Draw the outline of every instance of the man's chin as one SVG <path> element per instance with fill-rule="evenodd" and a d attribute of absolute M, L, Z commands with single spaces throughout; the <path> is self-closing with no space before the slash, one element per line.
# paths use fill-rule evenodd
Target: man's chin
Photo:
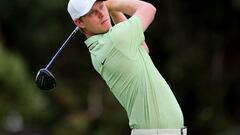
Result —
<path fill-rule="evenodd" d="M 103 30 L 102 31 L 97 33 L 98 34 L 103 34 L 108 32 L 111 27 L 110 27 L 108 28 L 107 28 Z"/>

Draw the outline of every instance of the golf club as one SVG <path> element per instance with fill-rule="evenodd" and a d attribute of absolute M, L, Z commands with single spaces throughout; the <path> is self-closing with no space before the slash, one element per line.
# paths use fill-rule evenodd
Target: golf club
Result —
<path fill-rule="evenodd" d="M 62 51 L 67 44 L 69 43 L 70 39 L 72 39 L 72 38 L 79 30 L 79 29 L 77 26 L 65 41 L 53 57 L 50 61 L 45 68 L 41 68 L 38 72 L 35 79 L 35 84 L 36 82 L 37 87 L 43 90 L 48 90 L 52 89 L 56 87 L 56 80 L 53 74 L 48 70 L 53 63 Z"/>

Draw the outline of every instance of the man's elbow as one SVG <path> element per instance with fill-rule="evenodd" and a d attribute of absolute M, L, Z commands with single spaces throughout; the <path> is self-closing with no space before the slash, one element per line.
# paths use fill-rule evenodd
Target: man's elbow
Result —
<path fill-rule="evenodd" d="M 147 11 L 150 11 L 152 14 L 153 18 L 154 18 L 157 10 L 155 6 L 149 3 L 148 2 L 148 6 L 147 4 L 149 10 Z"/>
<path fill-rule="evenodd" d="M 155 6 L 151 4 L 150 4 L 152 9 L 154 13 L 155 14 L 157 10 Z"/>
<path fill-rule="evenodd" d="M 143 25 L 143 31 L 145 31 L 154 19 L 155 18 L 156 10 L 156 8 L 150 3 L 144 2 L 143 1 L 142 6 L 141 5 L 135 14 L 140 17 L 141 20 Z"/>

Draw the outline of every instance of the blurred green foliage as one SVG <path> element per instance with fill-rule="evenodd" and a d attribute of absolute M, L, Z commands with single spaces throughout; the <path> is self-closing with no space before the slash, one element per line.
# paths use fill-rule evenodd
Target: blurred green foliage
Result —
<path fill-rule="evenodd" d="M 27 67 L 24 65 L 26 65 L 20 56 L 16 53 L 12 53 L 8 51 L 3 47 L 2 43 L 0 43 L 0 66 L 1 64 L 0 73 L 0 88 L 1 92 L 0 97 L 0 120 L 2 121 L 1 126 L 3 128 L 7 116 L 11 117 L 11 114 L 16 114 L 20 113 L 24 119 L 24 121 L 31 123 L 33 121 L 39 121 L 39 124 L 41 124 L 41 118 L 46 118 L 50 117 L 51 113 L 51 109 L 49 112 L 46 112 L 48 104 L 47 99 L 41 92 L 37 90 L 33 83 L 32 79 L 27 71 Z"/>
<path fill-rule="evenodd" d="M 78 33 L 76 37 L 67 47 L 51 69 L 57 80 L 57 87 L 54 91 L 46 92 L 41 91 L 34 85 L 34 79 L 38 70 L 43 67 L 53 55 L 57 49 L 75 27 L 66 10 L 68 0 L 50 0 L 46 1 L 36 0 L 16 0 L 12 1 L 0 0 L 0 7 L 0 121 L 0 134 L 7 135 L 110 135 L 130 134 L 126 113 L 110 92 L 106 85 L 92 67 L 88 50 L 84 44 L 85 37 Z M 197 135 L 240 135 L 240 71 L 240 49 L 239 45 L 240 25 L 240 0 L 196 1 L 163 0 L 161 1 L 148 1 L 157 7 L 157 14 L 154 21 L 145 33 L 147 43 L 150 49 L 150 54 L 156 66 L 170 85 L 182 108 L 185 119 L 185 124 L 189 129 L 187 133 Z"/>

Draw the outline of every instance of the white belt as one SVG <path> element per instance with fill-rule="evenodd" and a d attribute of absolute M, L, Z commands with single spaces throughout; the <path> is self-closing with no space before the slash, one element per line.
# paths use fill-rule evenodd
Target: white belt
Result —
<path fill-rule="evenodd" d="M 187 129 L 185 126 L 184 128 L 178 129 L 132 129 L 131 134 L 132 135 L 187 135 Z"/>

